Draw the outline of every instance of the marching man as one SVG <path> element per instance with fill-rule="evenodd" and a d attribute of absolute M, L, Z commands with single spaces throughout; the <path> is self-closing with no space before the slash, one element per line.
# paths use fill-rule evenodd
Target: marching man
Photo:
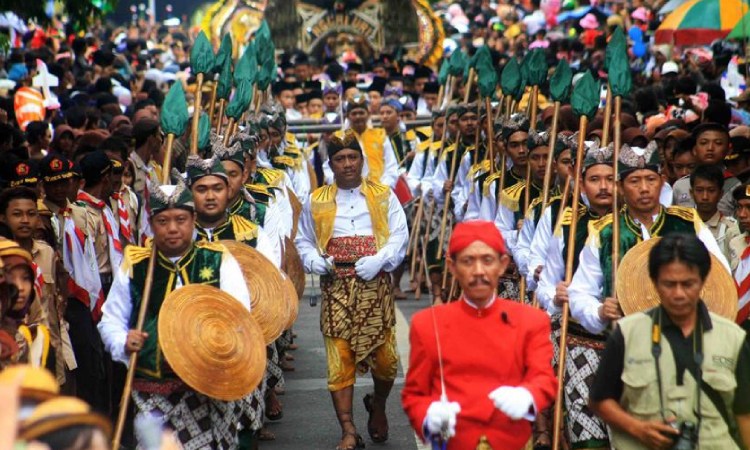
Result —
<path fill-rule="evenodd" d="M 328 145 L 329 162 L 336 183 L 318 189 L 312 193 L 302 212 L 296 244 L 306 271 L 321 275 L 321 325 L 326 349 L 328 369 L 328 384 L 343 437 L 336 449 L 364 448 L 364 443 L 353 422 L 352 402 L 355 373 L 371 371 L 374 383 L 374 395 L 368 394 L 364 400 L 369 413 L 368 434 L 375 443 L 388 440 L 388 421 L 385 413 L 386 401 L 397 375 L 398 357 L 396 350 L 394 297 L 390 274 L 404 259 L 408 237 L 405 214 L 395 195 L 388 186 L 362 177 L 364 162 L 363 150 L 354 131 L 348 129 L 342 136 L 334 136 Z"/>

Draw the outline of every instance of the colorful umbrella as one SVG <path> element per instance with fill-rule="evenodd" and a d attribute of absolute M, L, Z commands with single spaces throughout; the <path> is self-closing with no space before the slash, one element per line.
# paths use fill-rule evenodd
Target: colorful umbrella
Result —
<path fill-rule="evenodd" d="M 715 40 L 725 38 L 749 10 L 748 3 L 744 0 L 688 0 L 668 15 L 657 30 L 655 36 L 656 44 L 672 43 L 676 45 L 706 45 Z"/>
<path fill-rule="evenodd" d="M 743 39 L 750 38 L 750 13 L 743 16 L 725 39 Z"/>

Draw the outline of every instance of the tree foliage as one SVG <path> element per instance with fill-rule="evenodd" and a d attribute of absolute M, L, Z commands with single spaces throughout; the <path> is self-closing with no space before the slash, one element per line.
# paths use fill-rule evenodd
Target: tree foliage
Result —
<path fill-rule="evenodd" d="M 118 0 L 66 0 L 62 1 L 57 1 L 55 5 L 62 5 L 64 14 L 68 17 L 70 22 L 76 30 L 83 30 L 96 18 L 102 17 L 106 14 L 114 10 Z M 0 0 L 0 11 L 11 11 L 23 19 L 28 19 L 33 20 L 41 24 L 47 24 L 50 20 L 45 11 L 46 1 L 14 0 Z"/>

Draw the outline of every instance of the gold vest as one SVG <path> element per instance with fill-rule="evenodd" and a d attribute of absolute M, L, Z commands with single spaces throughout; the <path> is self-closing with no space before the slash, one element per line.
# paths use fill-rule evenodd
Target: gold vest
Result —
<path fill-rule="evenodd" d="M 621 375 L 623 390 L 619 403 L 631 415 L 642 420 L 661 420 L 658 383 L 654 358 L 652 354 L 652 317 L 644 313 L 638 313 L 622 319 L 618 322 L 623 334 L 625 343 L 624 369 Z M 726 409 L 731 417 L 735 390 L 737 386 L 735 371 L 738 356 L 745 337 L 745 332 L 732 322 L 710 312 L 713 328 L 703 333 L 703 353 L 702 376 L 704 381 L 720 394 Z M 677 385 L 674 356 L 667 339 L 662 336 L 661 342 L 662 352 L 659 360 L 662 383 L 662 395 L 665 411 L 671 411 L 682 421 L 698 422 L 695 416 L 696 402 L 696 382 L 689 370 L 685 369 L 682 386 Z M 699 448 L 703 450 L 733 450 L 738 448 L 728 431 L 727 426 L 718 410 L 704 392 L 700 393 L 702 419 L 699 434 Z M 616 450 L 646 449 L 637 439 L 623 432 L 612 428 L 612 442 Z"/>
<path fill-rule="evenodd" d="M 337 211 L 336 198 L 337 188 L 335 184 L 323 186 L 315 190 L 311 196 L 311 208 L 318 248 L 321 254 L 325 254 L 328 243 L 332 237 L 335 219 Z M 375 239 L 378 250 L 382 248 L 387 242 L 390 234 L 388 224 L 388 219 L 390 188 L 382 184 L 364 179 L 360 187 L 361 191 L 365 197 L 372 224 Z"/>

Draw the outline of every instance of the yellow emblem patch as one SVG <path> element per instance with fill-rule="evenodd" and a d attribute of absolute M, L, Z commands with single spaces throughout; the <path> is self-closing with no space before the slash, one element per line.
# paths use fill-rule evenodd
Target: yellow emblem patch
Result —
<path fill-rule="evenodd" d="M 214 273 L 213 269 L 209 267 L 205 267 L 201 269 L 200 268 L 199 276 L 201 280 L 206 281 L 213 279 Z"/>

